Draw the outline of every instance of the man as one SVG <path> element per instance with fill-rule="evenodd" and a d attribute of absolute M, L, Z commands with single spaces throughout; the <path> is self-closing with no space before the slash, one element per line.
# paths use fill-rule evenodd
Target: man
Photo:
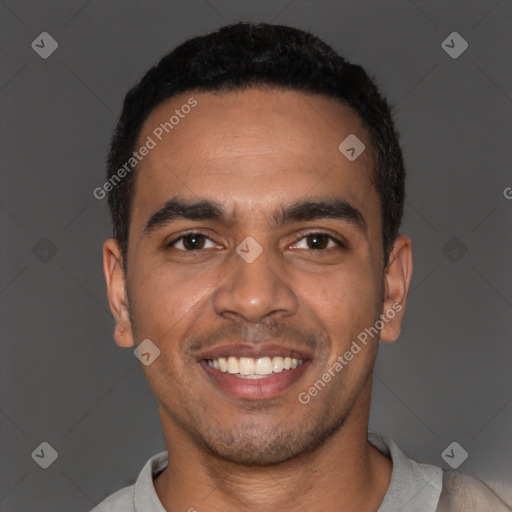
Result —
<path fill-rule="evenodd" d="M 105 186 L 114 224 L 114 238 L 105 242 L 103 258 L 110 305 L 116 322 L 114 338 L 121 347 L 135 347 L 146 377 L 157 398 L 167 450 L 149 459 L 135 484 L 108 497 L 94 510 L 109 511 L 346 511 L 499 511 L 508 509 L 489 489 L 475 480 L 409 459 L 390 438 L 367 432 L 373 369 L 379 341 L 392 342 L 399 336 L 412 269 L 411 241 L 399 233 L 404 201 L 404 165 L 388 105 L 361 67 L 352 65 L 312 35 L 290 27 L 240 23 L 188 41 L 160 60 L 127 95 L 112 142 Z"/>

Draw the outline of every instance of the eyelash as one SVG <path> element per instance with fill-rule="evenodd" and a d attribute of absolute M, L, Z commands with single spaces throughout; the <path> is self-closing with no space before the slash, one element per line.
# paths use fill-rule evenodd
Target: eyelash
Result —
<path fill-rule="evenodd" d="M 334 242 L 339 248 L 346 248 L 346 244 L 331 235 L 325 232 L 319 231 L 311 231 L 303 234 L 294 244 L 294 245 L 306 238 L 310 235 L 321 235 L 326 236 L 329 240 Z M 171 248 L 179 241 L 191 236 L 198 235 L 210 241 L 215 243 L 210 237 L 205 234 L 198 231 L 192 231 L 186 233 L 175 239 L 166 244 L 166 248 Z M 313 249 L 309 248 L 304 250 L 312 252 L 320 252 L 333 247 L 328 247 L 321 249 Z M 176 249 L 182 252 L 186 252 L 190 253 L 197 252 L 201 252 L 201 249 L 192 250 L 180 249 Z"/>

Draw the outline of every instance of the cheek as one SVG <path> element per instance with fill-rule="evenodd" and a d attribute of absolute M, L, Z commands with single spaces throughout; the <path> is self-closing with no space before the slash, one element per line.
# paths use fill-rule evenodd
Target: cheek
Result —
<path fill-rule="evenodd" d="M 180 270 L 173 270 L 166 266 L 153 266 L 151 272 L 139 273 L 140 277 L 135 279 L 130 288 L 132 308 L 135 314 L 135 322 L 137 330 L 141 336 L 167 341 L 169 337 L 180 339 L 182 332 L 199 313 L 199 309 L 210 294 L 213 280 L 199 272 L 191 273 Z"/>
<path fill-rule="evenodd" d="M 317 375 L 333 381 L 330 387 L 332 393 L 346 393 L 361 386 L 368 373 L 375 358 L 379 335 L 369 336 L 365 330 L 374 325 L 379 316 L 380 294 L 380 286 L 370 268 L 359 260 L 351 265 L 340 267 L 328 275 L 320 277 L 316 275 L 315 295 L 310 294 L 308 307 L 313 311 L 330 335 L 332 346 L 326 359 L 318 362 Z"/>
<path fill-rule="evenodd" d="M 321 275 L 316 275 L 307 280 L 303 277 L 303 283 L 296 289 L 306 304 L 321 320 L 329 330 L 331 335 L 342 341 L 350 336 L 357 335 L 360 330 L 372 324 L 378 316 L 379 307 L 380 287 L 367 267 L 359 264 L 340 266 L 331 272 Z"/>

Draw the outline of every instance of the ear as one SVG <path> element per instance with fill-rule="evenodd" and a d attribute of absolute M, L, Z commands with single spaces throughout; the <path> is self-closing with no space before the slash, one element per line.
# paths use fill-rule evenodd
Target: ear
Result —
<path fill-rule="evenodd" d="M 385 294 L 382 313 L 381 317 L 384 324 L 380 334 L 380 339 L 385 342 L 394 342 L 400 334 L 402 321 L 404 316 L 406 300 L 412 274 L 412 244 L 410 239 L 405 236 L 400 236 L 395 240 L 385 272 Z"/>
<path fill-rule="evenodd" d="M 126 279 L 123 267 L 123 263 L 121 251 L 117 240 L 111 238 L 106 241 L 103 246 L 103 268 L 111 311 L 116 322 L 114 333 L 115 342 L 120 346 L 126 348 L 134 345 L 131 322 L 130 320 L 128 296 L 126 292 Z"/>

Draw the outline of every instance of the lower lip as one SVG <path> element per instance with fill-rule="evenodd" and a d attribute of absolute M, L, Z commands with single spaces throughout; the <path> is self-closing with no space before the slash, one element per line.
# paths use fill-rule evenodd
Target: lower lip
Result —
<path fill-rule="evenodd" d="M 277 396 L 293 385 L 303 374 L 310 362 L 305 360 L 302 365 L 294 369 L 284 370 L 280 373 L 274 374 L 262 379 L 243 379 L 227 372 L 223 372 L 210 367 L 205 360 L 201 360 L 200 365 L 203 370 L 216 386 L 225 392 L 237 398 L 257 400 L 272 398 Z"/>

